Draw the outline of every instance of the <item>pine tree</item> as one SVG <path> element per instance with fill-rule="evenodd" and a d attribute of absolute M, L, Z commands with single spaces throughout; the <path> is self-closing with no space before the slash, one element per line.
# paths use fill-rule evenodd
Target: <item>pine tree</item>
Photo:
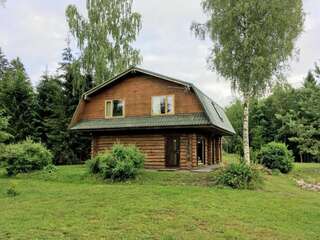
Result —
<path fill-rule="evenodd" d="M 3 76 L 3 80 L 1 84 L 0 97 L 0 108 L 4 109 L 9 117 L 9 121 L 8 132 L 14 136 L 14 141 L 18 141 L 26 139 L 26 137 L 34 135 L 35 113 L 34 109 L 35 105 L 35 95 L 30 81 L 27 75 L 23 65 L 19 58 L 11 60 L 10 65 Z"/>
<path fill-rule="evenodd" d="M 92 79 L 89 75 L 84 77 L 80 75 L 84 80 L 83 84 L 77 88 L 74 87 L 77 77 L 79 77 L 80 73 L 75 72 L 75 69 L 73 65 L 75 61 L 68 41 L 67 46 L 63 51 L 62 56 L 62 61 L 59 68 L 60 75 L 59 76 L 62 82 L 63 86 L 64 95 L 65 103 L 65 119 L 64 123 L 67 134 L 65 141 L 66 141 L 66 145 L 65 154 L 69 156 L 67 156 L 67 163 L 78 163 L 87 160 L 89 157 L 91 142 L 90 138 L 80 133 L 68 131 L 67 128 L 83 92 L 89 90 L 92 86 Z"/>
<path fill-rule="evenodd" d="M 65 162 L 65 140 L 67 135 L 65 125 L 64 123 L 65 119 L 65 112 L 64 110 L 65 104 L 63 91 L 62 84 L 59 79 L 53 76 L 49 76 L 46 71 L 41 78 L 39 85 L 37 87 L 37 124 L 38 122 L 36 130 L 37 135 L 44 144 L 53 152 L 54 156 L 55 163 L 61 163 Z"/>

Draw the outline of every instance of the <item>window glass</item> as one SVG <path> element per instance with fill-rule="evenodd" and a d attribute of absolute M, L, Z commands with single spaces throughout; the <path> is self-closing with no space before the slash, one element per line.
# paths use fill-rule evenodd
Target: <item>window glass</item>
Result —
<path fill-rule="evenodd" d="M 113 110 L 112 114 L 113 112 L 112 116 L 115 117 L 123 116 L 123 101 L 121 100 L 113 100 Z"/>
<path fill-rule="evenodd" d="M 156 115 L 165 114 L 169 114 L 174 112 L 174 109 L 173 96 L 155 96 L 153 97 L 152 98 L 152 114 Z"/>
<path fill-rule="evenodd" d="M 163 96 L 161 96 L 160 99 L 160 110 L 161 114 L 165 114 L 166 112 L 166 98 Z"/>
<path fill-rule="evenodd" d="M 173 113 L 173 96 L 167 96 L 167 113 Z"/>
<path fill-rule="evenodd" d="M 152 97 L 152 113 L 155 114 L 161 114 L 160 108 L 161 108 L 160 106 L 161 98 L 159 97 Z"/>
<path fill-rule="evenodd" d="M 106 117 L 112 117 L 111 110 L 112 109 L 111 106 L 112 106 L 111 103 L 113 102 L 109 101 L 106 101 L 105 109 L 105 113 Z"/>

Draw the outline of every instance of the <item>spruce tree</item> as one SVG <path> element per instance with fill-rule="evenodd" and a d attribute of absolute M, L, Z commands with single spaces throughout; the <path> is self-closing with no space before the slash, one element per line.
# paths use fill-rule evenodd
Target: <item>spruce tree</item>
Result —
<path fill-rule="evenodd" d="M 24 67 L 22 63 L 18 57 L 10 62 L 10 65 L 6 71 L 3 76 L 3 81 L 1 82 L 0 99 L 0 108 L 4 109 L 6 113 L 9 117 L 9 121 L 8 132 L 14 136 L 14 141 L 18 141 L 26 139 L 28 136 L 32 137 L 34 136 L 35 112 L 35 95 L 30 80 L 27 75 Z"/>
<path fill-rule="evenodd" d="M 68 41 L 67 46 L 63 51 L 62 56 L 62 62 L 60 63 L 59 72 L 60 72 L 59 76 L 62 82 L 65 102 L 65 120 L 64 122 L 67 135 L 66 138 L 66 145 L 65 154 L 67 154 L 67 159 L 68 163 L 77 163 L 82 162 L 88 159 L 90 151 L 91 143 L 91 138 L 83 134 L 77 132 L 73 132 L 67 129 L 79 101 L 83 92 L 89 90 L 92 86 L 92 79 L 89 75 L 85 76 L 80 76 L 81 74 L 75 71 L 74 65 L 75 61 Z M 78 89 L 74 87 L 76 83 L 76 78 L 79 76 L 83 78 L 84 80 Z"/>
<path fill-rule="evenodd" d="M 65 154 L 67 134 L 65 124 L 65 105 L 63 88 L 61 81 L 57 77 L 51 76 L 46 72 L 41 78 L 39 85 L 37 87 L 37 127 L 36 129 L 37 135 L 42 142 L 51 150 L 54 155 L 54 160 L 56 164 L 61 164 L 66 162 L 66 154 Z"/>

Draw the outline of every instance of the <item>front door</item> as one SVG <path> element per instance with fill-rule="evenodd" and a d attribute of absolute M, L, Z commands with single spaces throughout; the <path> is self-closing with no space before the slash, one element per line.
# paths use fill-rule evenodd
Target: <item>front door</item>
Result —
<path fill-rule="evenodd" d="M 180 137 L 178 136 L 167 136 L 166 139 L 166 167 L 179 167 L 180 155 Z"/>
<path fill-rule="evenodd" d="M 197 166 L 206 164 L 205 157 L 206 157 L 205 152 L 205 138 L 202 136 L 198 136 L 197 139 Z"/>

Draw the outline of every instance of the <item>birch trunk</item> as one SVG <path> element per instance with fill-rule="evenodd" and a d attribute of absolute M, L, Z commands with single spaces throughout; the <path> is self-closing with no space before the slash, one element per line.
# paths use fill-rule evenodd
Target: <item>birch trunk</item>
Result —
<path fill-rule="evenodd" d="M 244 160 L 246 164 L 250 164 L 250 157 L 249 138 L 249 111 L 250 97 L 247 95 L 245 95 L 244 100 L 244 104 L 243 123 L 243 144 L 244 156 Z"/>

